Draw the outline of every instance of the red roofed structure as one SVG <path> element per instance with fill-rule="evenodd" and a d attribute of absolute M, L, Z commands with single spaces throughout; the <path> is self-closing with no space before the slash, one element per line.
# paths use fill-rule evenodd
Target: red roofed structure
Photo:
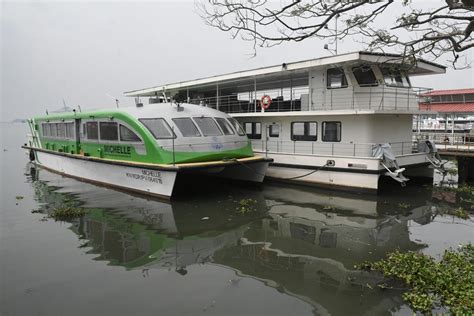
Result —
<path fill-rule="evenodd" d="M 474 114 L 474 88 L 470 88 L 468 89 L 444 90 L 435 90 L 421 95 L 419 106 L 420 110 L 426 110 L 435 111 L 444 114 Z"/>

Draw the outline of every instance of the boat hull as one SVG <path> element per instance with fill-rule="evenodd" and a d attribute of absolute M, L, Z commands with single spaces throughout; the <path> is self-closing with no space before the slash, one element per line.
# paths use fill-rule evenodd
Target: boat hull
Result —
<path fill-rule="evenodd" d="M 171 198 L 178 174 L 203 174 L 236 180 L 255 182 L 263 182 L 270 160 L 257 157 L 251 158 L 237 159 L 230 161 L 221 161 L 160 167 L 156 165 L 134 164 L 119 161 L 103 160 L 56 152 L 28 147 L 24 147 L 34 152 L 35 162 L 38 166 L 57 173 L 84 181 L 92 183 L 145 194 L 167 199 Z"/>

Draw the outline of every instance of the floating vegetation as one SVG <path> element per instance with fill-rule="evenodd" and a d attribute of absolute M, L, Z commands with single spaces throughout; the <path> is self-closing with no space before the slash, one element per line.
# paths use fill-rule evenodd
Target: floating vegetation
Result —
<path fill-rule="evenodd" d="M 68 220 L 84 216 L 85 212 L 83 208 L 66 206 L 64 207 L 59 207 L 54 209 L 49 215 L 51 217 L 55 219 L 56 220 Z"/>
<path fill-rule="evenodd" d="M 16 200 L 21 200 L 25 198 L 22 196 L 16 196 L 16 198 L 15 196 Z"/>
<path fill-rule="evenodd" d="M 336 209 L 336 207 L 331 205 L 327 205 L 323 207 L 322 210 L 327 211 L 335 211 Z"/>
<path fill-rule="evenodd" d="M 239 201 L 239 205 L 236 210 L 237 213 L 244 215 L 250 213 L 256 212 L 257 209 L 256 208 L 257 201 L 249 198 L 250 199 L 242 199 Z"/>
<path fill-rule="evenodd" d="M 455 209 L 451 209 L 446 212 L 447 214 L 452 215 L 461 219 L 462 219 L 466 220 L 470 218 L 469 214 L 464 208 L 460 207 L 459 207 Z"/>
<path fill-rule="evenodd" d="M 404 209 L 408 209 L 410 206 L 410 204 L 405 203 L 401 202 L 403 203 L 399 203 L 398 206 L 399 208 Z"/>
<path fill-rule="evenodd" d="M 458 250 L 445 250 L 442 258 L 438 263 L 431 257 L 423 254 L 410 251 L 404 253 L 397 251 L 388 254 L 386 258 L 375 262 L 366 262 L 355 267 L 362 270 L 382 272 L 384 276 L 390 280 L 401 281 L 407 286 L 407 290 L 403 295 L 404 300 L 416 311 L 428 313 L 437 308 L 448 308 L 450 313 L 457 315 L 472 315 L 474 311 L 474 245 L 470 244 L 460 246 Z M 384 283 L 380 288 L 391 288 Z"/>
<path fill-rule="evenodd" d="M 448 173 L 446 174 L 453 176 L 458 175 L 458 169 L 456 168 L 447 168 L 444 170 Z"/>

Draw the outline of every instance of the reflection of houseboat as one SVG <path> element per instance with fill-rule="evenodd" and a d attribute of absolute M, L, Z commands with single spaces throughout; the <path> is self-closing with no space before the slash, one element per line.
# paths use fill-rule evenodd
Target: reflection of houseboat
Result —
<path fill-rule="evenodd" d="M 126 92 L 125 96 L 142 97 L 153 97 L 164 92 L 177 99 L 186 99 L 192 103 L 201 104 L 229 113 L 242 124 L 256 152 L 266 155 L 274 160 L 268 171 L 268 177 L 280 180 L 346 189 L 351 188 L 373 191 L 378 190 L 380 176 L 389 176 L 403 184 L 411 177 L 433 178 L 433 170 L 430 166 L 433 152 L 431 145 L 420 150 L 413 148 L 412 135 L 412 116 L 419 112 L 417 95 L 409 80 L 409 76 L 445 73 L 445 67 L 418 59 L 415 65 L 403 65 L 401 56 L 363 52 L 352 53 L 278 65 Z"/>
<path fill-rule="evenodd" d="M 227 192 L 214 194 L 200 204 L 183 201 L 167 203 L 131 196 L 104 188 L 99 188 L 40 170 L 34 183 L 36 194 L 45 212 L 51 207 L 74 201 L 87 208 L 86 216 L 72 222 L 71 230 L 79 235 L 89 253 L 97 255 L 96 259 L 131 269 L 141 269 L 145 274 L 150 269 L 170 270 L 183 275 L 189 272 L 192 265 L 208 263 L 236 271 L 236 277 L 226 282 L 230 284 L 244 278 L 252 278 L 289 295 L 311 304 L 317 314 L 344 314 L 349 305 L 353 314 L 375 314 L 399 307 L 402 303 L 399 292 L 391 290 L 385 291 L 363 290 L 367 284 L 374 286 L 380 280 L 378 276 L 355 270 L 353 265 L 362 261 L 379 259 L 393 249 L 410 250 L 419 249 L 423 246 L 411 241 L 408 229 L 409 221 L 414 220 L 421 224 L 430 223 L 432 209 L 425 204 L 430 191 L 414 200 L 411 211 L 406 210 L 406 215 L 379 215 L 388 207 L 386 197 L 380 198 L 333 194 L 329 195 L 311 190 L 296 190 L 291 188 L 268 185 L 264 192 L 233 192 L 234 196 L 226 200 Z M 241 196 L 250 197 L 256 201 L 259 213 L 248 216 L 238 216 L 228 221 Z M 216 200 L 220 202 L 219 208 L 208 206 Z M 202 216 L 208 216 L 210 220 L 202 220 Z M 249 295 L 240 291 L 238 295 Z M 74 192 L 72 197 L 66 192 Z"/>
<path fill-rule="evenodd" d="M 70 176 L 92 182 L 169 198 L 172 194 L 177 176 L 192 173 L 204 173 L 232 179 L 259 182 L 263 180 L 269 160 L 254 155 L 250 143 L 238 123 L 234 119 L 219 111 L 190 104 L 163 103 L 158 106 L 138 104 L 136 108 L 113 109 L 102 111 L 74 112 L 49 115 L 28 120 L 32 135 L 25 148 L 30 150 L 30 158 L 40 166 Z"/>

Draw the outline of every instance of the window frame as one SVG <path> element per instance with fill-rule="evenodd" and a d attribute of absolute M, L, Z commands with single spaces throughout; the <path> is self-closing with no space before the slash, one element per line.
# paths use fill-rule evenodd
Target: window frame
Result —
<path fill-rule="evenodd" d="M 143 143 L 143 140 L 141 136 L 132 128 L 127 124 L 123 123 L 125 122 L 118 121 L 119 126 L 118 127 L 118 132 L 119 142 L 122 143 L 132 143 L 136 144 Z M 122 140 L 121 135 L 121 131 L 120 127 L 122 126 L 125 127 L 138 137 L 139 140 L 137 141 Z"/>
<path fill-rule="evenodd" d="M 411 83 L 409 79 L 408 75 L 399 68 L 395 68 L 387 66 L 379 66 L 380 70 L 382 74 L 384 84 L 387 86 L 401 88 L 411 88 Z M 387 82 L 387 78 L 395 79 L 396 83 L 397 74 L 401 81 L 401 84 L 394 83 L 390 82 L 391 83 Z M 407 85 L 404 84 L 404 81 L 406 81 Z"/>
<path fill-rule="evenodd" d="M 291 123 L 291 133 L 290 137 L 292 141 L 317 141 L 318 137 L 318 122 L 316 121 L 294 121 L 292 122 Z M 294 124 L 299 124 L 297 123 L 302 123 L 304 124 L 303 129 L 304 135 L 295 135 L 294 132 Z M 316 124 L 315 131 L 316 131 L 316 135 L 309 135 L 310 129 L 308 126 L 312 123 Z"/>
<path fill-rule="evenodd" d="M 200 130 L 197 125 L 191 117 L 174 117 L 176 118 L 172 118 L 171 120 L 183 137 L 201 137 L 203 136 Z M 181 129 L 176 122 L 176 120 L 184 120 L 182 119 L 188 120 L 192 123 L 196 130 L 198 134 L 199 135 L 184 135 Z"/>
<path fill-rule="evenodd" d="M 119 142 L 119 126 L 118 122 L 114 121 L 98 121 L 99 125 L 99 140 L 102 142 Z M 115 124 L 115 128 L 117 137 L 116 139 L 104 139 L 102 135 L 102 125 L 104 124 Z"/>
<path fill-rule="evenodd" d="M 237 135 L 242 136 L 246 136 L 245 130 L 244 130 L 242 126 L 236 119 L 232 117 L 228 117 L 227 120 L 232 126 L 236 131 Z"/>
<path fill-rule="evenodd" d="M 236 133 L 233 127 L 226 118 L 222 117 L 214 117 L 214 121 L 215 120 L 217 124 L 224 136 L 226 136 L 235 135 Z M 230 134 L 226 133 L 219 122 L 220 119 L 224 124 L 231 132 Z"/>
<path fill-rule="evenodd" d="M 86 130 L 85 133 L 87 141 L 92 141 L 99 142 L 100 140 L 100 135 L 99 122 L 95 120 L 85 121 Z M 93 124 L 95 123 L 97 127 L 97 138 L 90 138 L 89 128 L 89 124 Z"/>
<path fill-rule="evenodd" d="M 268 125 L 268 136 L 272 138 L 279 138 L 280 136 L 281 129 L 281 125 L 277 123 L 273 123 L 273 124 Z M 272 128 L 274 126 L 278 126 L 278 132 L 277 134 L 273 133 Z"/>
<path fill-rule="evenodd" d="M 324 142 L 341 142 L 342 138 L 342 122 L 340 121 L 323 121 L 321 125 L 321 140 Z M 335 141 L 333 140 L 326 140 L 324 139 L 325 135 L 325 125 L 328 123 L 338 123 L 339 125 L 339 139 Z M 337 134 L 336 135 L 337 137 Z"/>
<path fill-rule="evenodd" d="M 348 83 L 347 76 L 343 67 L 335 67 L 331 68 L 328 68 L 326 72 L 326 88 L 329 89 L 339 89 L 348 88 Z M 329 78 L 330 76 L 329 72 L 333 70 L 340 70 L 342 73 L 344 79 L 343 82 L 344 84 L 341 83 L 341 86 L 337 87 L 334 87 L 330 86 L 330 82 Z"/>
<path fill-rule="evenodd" d="M 153 118 L 140 118 L 138 119 L 143 126 L 145 127 L 145 129 L 149 131 L 155 139 L 165 140 L 170 139 L 175 139 L 177 138 L 176 134 L 164 117 L 155 117 Z M 165 126 L 171 134 L 171 136 L 169 137 L 156 137 L 156 136 L 147 126 L 143 121 L 144 120 L 154 120 L 156 119 L 161 120 L 163 121 Z"/>
<path fill-rule="evenodd" d="M 244 126 L 243 125 L 243 129 L 248 139 L 262 139 L 262 130 L 261 128 L 262 124 L 261 122 L 257 122 L 253 121 L 255 122 L 243 122 Z M 251 124 L 251 134 L 247 134 L 245 125 L 247 124 Z M 256 132 L 257 128 L 256 127 L 258 123 L 260 126 L 260 132 L 258 135 Z"/>
<path fill-rule="evenodd" d="M 213 137 L 224 136 L 224 135 L 220 128 L 218 124 L 212 117 L 208 116 L 202 116 L 198 117 L 192 117 L 192 119 L 197 126 L 203 137 Z M 214 123 L 217 129 L 217 131 L 221 134 L 217 135 L 208 135 L 205 133 L 203 131 L 196 119 L 210 119 L 210 121 Z"/>
<path fill-rule="evenodd" d="M 364 67 L 363 65 L 359 65 L 361 66 L 356 66 L 351 68 L 352 74 L 354 76 L 359 87 L 374 87 L 379 85 L 376 74 L 375 75 L 374 69 L 370 66 L 364 66 L 367 68 L 369 68 L 372 73 L 374 78 L 374 82 L 372 83 L 365 84 L 361 84 L 358 79 L 356 73 L 355 75 L 355 70 L 362 70 Z"/>

